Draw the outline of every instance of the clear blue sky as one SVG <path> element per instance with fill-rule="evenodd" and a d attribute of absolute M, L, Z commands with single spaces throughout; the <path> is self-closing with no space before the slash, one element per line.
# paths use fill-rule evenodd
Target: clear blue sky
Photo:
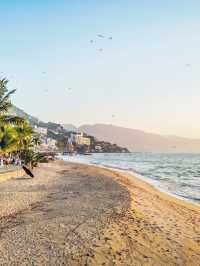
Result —
<path fill-rule="evenodd" d="M 200 97 L 200 15 L 200 1 L 153 1 L 115 0 L 83 1 L 79 0 L 67 1 L 55 0 L 49 1 L 7 1 L 1 2 L 0 19 L 1 40 L 0 45 L 0 68 L 1 76 L 5 76 L 10 80 L 9 89 L 18 88 L 17 92 L 13 99 L 16 105 L 28 112 L 46 121 L 54 121 L 79 125 L 83 123 L 110 123 L 165 134 L 169 134 L 193 137 L 200 137 L 200 109 L 199 105 Z M 99 38 L 97 34 L 102 34 L 106 38 Z M 89 43 L 92 38 L 95 42 Z M 97 50 L 103 48 L 102 52 Z M 112 36 L 112 40 L 107 39 Z"/>

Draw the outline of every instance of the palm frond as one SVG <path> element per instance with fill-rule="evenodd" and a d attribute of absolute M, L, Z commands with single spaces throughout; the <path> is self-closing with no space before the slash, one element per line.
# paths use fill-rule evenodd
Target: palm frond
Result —
<path fill-rule="evenodd" d="M 12 106 L 11 102 L 4 102 L 0 103 L 0 114 L 2 114 L 6 113 L 11 106 Z"/>
<path fill-rule="evenodd" d="M 15 130 L 13 127 L 9 127 L 8 125 L 4 126 L 1 126 L 0 129 L 0 152 L 6 153 L 11 152 L 16 150 L 17 146 L 17 141 L 16 137 L 17 137 Z"/>
<path fill-rule="evenodd" d="M 9 91 L 5 96 L 3 92 L 4 91 L 4 93 L 6 89 L 4 88 L 2 92 L 2 88 L 0 87 L 1 90 L 0 95 L 0 113 L 6 113 L 8 110 L 12 105 L 10 101 L 10 96 L 14 93 L 15 93 L 16 90 L 13 90 Z M 0 85 L 1 86 L 1 83 Z"/>
<path fill-rule="evenodd" d="M 15 125 L 21 125 L 25 123 L 26 123 L 25 119 L 17 116 L 8 115 L 4 115 L 0 117 L 0 123 L 7 123 Z"/>
<path fill-rule="evenodd" d="M 0 102 L 0 103 L 6 101 L 8 101 L 11 95 L 15 93 L 16 91 L 16 89 L 14 89 L 10 91 L 4 96 L 3 96 Z"/>
<path fill-rule="evenodd" d="M 1 79 L 0 80 L 0 97 L 1 99 L 8 90 L 7 88 L 8 80 L 5 78 Z"/>

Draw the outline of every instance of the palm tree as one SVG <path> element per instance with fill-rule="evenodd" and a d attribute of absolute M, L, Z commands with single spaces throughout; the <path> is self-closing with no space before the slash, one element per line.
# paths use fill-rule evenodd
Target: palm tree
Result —
<path fill-rule="evenodd" d="M 9 110 L 9 109 L 12 105 L 10 100 L 10 96 L 14 93 L 15 93 L 15 90 L 8 91 L 7 87 L 8 83 L 8 80 L 4 78 L 5 79 L 0 79 L 0 155 L 4 155 L 4 154 L 16 151 L 17 147 L 17 133 L 15 129 L 16 124 L 17 125 L 22 125 L 25 121 L 24 119 L 17 116 L 12 116 L 8 114 Z"/>
<path fill-rule="evenodd" d="M 23 122 L 25 123 L 15 126 L 15 130 L 17 134 L 17 149 L 20 150 L 24 150 L 32 146 L 32 144 L 34 133 L 33 129 L 32 129 L 28 123 L 29 122 Z"/>
<path fill-rule="evenodd" d="M 9 153 L 14 153 L 27 164 L 32 167 L 36 166 L 38 162 L 44 160 L 43 156 L 39 154 L 34 152 L 34 147 L 40 144 L 39 138 L 35 134 L 33 130 L 29 124 L 26 120 L 17 116 L 12 116 L 8 114 L 9 110 L 12 105 L 10 100 L 10 96 L 16 91 L 14 90 L 8 91 L 7 86 L 8 82 L 5 78 L 0 80 L 0 156 Z"/>
<path fill-rule="evenodd" d="M 7 91 L 9 90 L 7 88 L 8 80 L 4 78 L 0 80 L 0 125 L 9 123 L 12 124 L 20 124 L 24 122 L 24 119 L 17 116 L 13 116 L 8 114 L 9 109 L 12 105 L 10 99 L 10 97 L 16 90 Z"/>
<path fill-rule="evenodd" d="M 17 134 L 14 128 L 9 125 L 5 125 L 0 127 L 0 154 L 3 154 L 12 152 L 16 150 L 17 146 Z"/>

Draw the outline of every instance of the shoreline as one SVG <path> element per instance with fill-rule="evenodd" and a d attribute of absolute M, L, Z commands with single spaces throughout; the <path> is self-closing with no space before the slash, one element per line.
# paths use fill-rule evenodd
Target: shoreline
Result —
<path fill-rule="evenodd" d="M 79 165 L 85 165 L 93 167 L 97 169 L 97 170 L 100 169 L 105 170 L 119 177 L 114 180 L 121 183 L 119 184 L 125 185 L 128 190 L 130 190 L 129 184 L 130 185 L 133 183 L 137 183 L 137 185 L 141 186 L 148 189 L 152 193 L 157 195 L 165 199 L 183 206 L 187 206 L 195 210 L 200 212 L 200 204 L 198 204 L 194 202 L 181 197 L 175 195 L 169 192 L 169 193 L 161 189 L 160 189 L 149 182 L 144 178 L 143 178 L 139 175 L 129 171 L 117 169 L 115 168 L 98 165 L 86 163 L 82 163 L 76 162 L 75 161 L 71 162 L 69 160 L 69 163 L 71 163 Z M 126 181 L 130 182 L 127 185 Z"/>
<path fill-rule="evenodd" d="M 84 162 L 76 160 L 68 160 L 60 159 L 60 160 L 65 162 L 81 164 L 91 166 L 98 167 L 103 169 L 107 169 L 115 172 L 119 172 L 121 174 L 126 176 L 126 175 L 133 178 L 137 178 L 137 179 L 142 181 L 151 186 L 160 192 L 165 194 L 169 196 L 170 197 L 177 199 L 184 202 L 189 203 L 196 206 L 200 208 L 200 203 L 197 203 L 195 200 L 189 199 L 186 197 L 184 197 L 174 194 L 166 189 L 162 188 L 157 184 L 156 184 L 155 180 L 153 180 L 138 173 L 128 170 L 117 168 L 110 166 L 105 166 L 100 164 L 96 164 Z"/>
<path fill-rule="evenodd" d="M 143 253 L 144 265 L 200 265 L 194 258 L 197 254 L 200 262 L 200 206 L 184 200 L 177 198 L 159 190 L 147 182 L 131 174 L 125 173 L 111 169 L 97 166 L 91 166 L 97 169 L 100 169 L 111 174 L 113 179 L 127 189 L 130 194 L 130 207 L 124 223 L 122 223 L 126 228 L 127 232 L 122 233 L 132 239 L 136 237 L 135 233 L 141 232 L 144 237 L 140 243 L 145 250 L 148 241 L 151 237 L 150 243 L 157 242 L 160 243 L 154 246 L 164 245 L 161 249 L 166 251 L 165 255 L 159 255 L 152 264 L 152 260 L 151 262 L 153 249 L 145 255 Z M 176 253 L 175 246 L 173 247 L 172 242 L 177 242 L 178 246 L 182 249 Z M 140 202 L 136 196 L 136 192 L 138 189 L 145 197 L 140 196 Z M 118 223 L 116 228 L 114 225 L 114 232 L 119 231 L 121 227 Z M 138 223 L 140 224 L 142 219 L 144 226 L 138 230 Z M 148 230 L 147 227 L 153 225 L 153 230 Z M 193 227 L 193 234 L 188 231 Z M 148 202 L 146 202 L 145 196 L 148 195 Z M 154 224 L 158 231 L 159 232 L 154 231 Z M 140 265 L 136 263 L 132 260 L 133 265 Z M 112 232 L 113 228 L 106 231 L 108 232 Z M 171 234 L 170 230 L 174 230 L 173 234 Z M 171 261 L 174 255 L 175 261 Z M 127 240 L 126 243 L 121 244 L 127 246 Z M 113 241 L 112 245 L 115 246 L 115 242 Z M 137 221 L 135 226 L 135 224 L 131 222 Z M 187 224 L 188 220 L 192 223 Z M 158 234 L 155 239 L 156 232 Z M 185 259 L 187 255 L 189 259 Z M 160 235 L 164 232 L 163 236 Z M 183 229 L 184 227 L 188 230 Z M 161 240 L 162 236 L 164 239 Z M 194 238 L 192 239 L 192 234 Z"/>
<path fill-rule="evenodd" d="M 91 163 L 91 167 L 92 166 L 99 168 L 105 169 L 120 176 L 120 183 L 124 184 L 123 183 L 123 178 L 127 179 L 130 183 L 136 183 L 141 185 L 144 187 L 148 188 L 153 193 L 162 197 L 163 198 L 165 198 L 170 201 L 175 202 L 178 204 L 183 205 L 187 205 L 194 209 L 198 211 L 200 211 L 200 204 L 194 202 L 181 197 L 166 191 L 159 188 L 153 184 L 149 182 L 144 178 L 143 178 L 139 175 L 135 173 L 124 170 L 120 170 L 118 169 L 100 166 L 92 165 Z"/>
<path fill-rule="evenodd" d="M 142 261 L 142 265 L 199 265 L 197 262 L 200 258 L 200 206 L 184 200 L 171 196 L 166 193 L 159 190 L 152 185 L 135 176 L 108 168 L 85 164 L 86 166 L 95 169 L 97 173 L 100 171 L 109 176 L 115 181 L 129 191 L 130 199 L 130 205 L 126 211 L 120 219 L 112 222 L 106 229 L 103 234 L 105 238 L 115 235 L 114 239 L 110 240 L 110 244 L 109 248 L 114 250 L 119 248 L 123 250 L 128 250 L 128 254 L 122 264 L 118 261 L 116 265 L 123 265 L 124 261 L 129 265 L 141 265 L 138 261 Z M 102 254 L 92 265 L 102 265 L 97 263 L 106 259 Z M 97 248 L 96 253 L 106 253 L 106 250 Z M 139 250 L 137 256 L 132 256 L 131 252 L 135 251 L 135 248 Z M 73 163 L 80 166 L 80 163 Z M 124 227 L 125 231 L 120 228 Z"/>
<path fill-rule="evenodd" d="M 84 265 L 93 266 L 127 265 L 132 266 L 143 265 L 150 266 L 157 265 L 161 266 L 194 265 L 200 266 L 200 228 L 200 208 L 190 203 L 177 199 L 159 191 L 149 184 L 137 178 L 110 169 L 63 161 L 57 161 L 41 165 L 34 170 L 35 178 L 31 179 L 26 177 L 10 179 L 0 183 L 0 195 L 1 199 L 0 206 L 0 265 L 34 265 L 55 266 L 59 265 L 74 266 Z"/>

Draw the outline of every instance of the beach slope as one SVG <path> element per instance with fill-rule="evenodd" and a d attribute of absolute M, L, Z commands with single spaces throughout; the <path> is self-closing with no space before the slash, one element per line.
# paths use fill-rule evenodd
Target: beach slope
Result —
<path fill-rule="evenodd" d="M 53 163 L 42 165 L 35 170 L 35 178 L 31 179 L 27 177 L 15 178 L 0 183 L 0 265 L 80 265 L 191 265 L 200 265 L 200 208 L 169 196 L 156 190 L 150 185 L 134 177 L 113 171 L 92 166 L 57 161 Z"/>

